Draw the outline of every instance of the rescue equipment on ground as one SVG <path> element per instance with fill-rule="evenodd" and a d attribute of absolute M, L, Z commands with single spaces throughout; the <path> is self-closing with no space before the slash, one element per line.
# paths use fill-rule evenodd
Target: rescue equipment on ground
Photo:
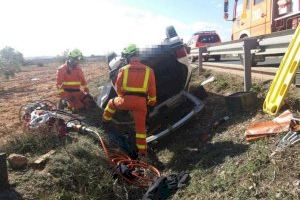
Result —
<path fill-rule="evenodd" d="M 276 148 L 275 152 L 279 152 L 283 151 L 287 148 L 294 145 L 299 142 L 300 142 L 300 120 L 295 118 L 293 118 L 291 124 L 289 132 L 280 140 L 276 147 Z"/>
<path fill-rule="evenodd" d="M 56 108 L 55 104 L 50 101 L 43 100 L 36 102 L 30 103 L 21 107 L 20 109 L 19 116 L 21 122 L 26 130 L 35 131 L 38 133 L 45 131 L 53 130 L 57 133 L 59 137 L 66 137 L 71 132 L 77 132 L 83 135 L 87 135 L 91 137 L 97 141 L 99 146 L 104 152 L 107 159 L 110 165 L 114 170 L 117 175 L 130 184 L 139 187 L 143 188 L 147 187 L 153 183 L 156 178 L 160 177 L 160 171 L 153 166 L 141 161 L 132 159 L 127 155 L 119 150 L 115 148 L 109 148 L 106 143 L 106 141 L 102 138 L 98 132 L 87 126 L 82 124 L 81 120 L 74 115 L 58 109 Z"/>
<path fill-rule="evenodd" d="M 293 81 L 297 71 L 300 66 L 300 24 L 299 24 L 292 39 L 288 48 L 280 64 L 279 68 L 268 92 L 265 101 L 263 105 L 263 111 L 271 115 L 276 115 L 279 111 L 284 102 L 284 100 L 288 91 L 289 87 Z"/>

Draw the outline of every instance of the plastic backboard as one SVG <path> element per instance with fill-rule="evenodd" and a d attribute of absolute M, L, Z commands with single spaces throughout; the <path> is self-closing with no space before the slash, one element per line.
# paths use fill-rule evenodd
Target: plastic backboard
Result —
<path fill-rule="evenodd" d="M 288 89 L 291 84 L 300 65 L 300 24 L 299 24 L 284 56 L 280 64 L 279 68 L 271 85 L 263 105 L 263 109 L 265 113 L 272 115 L 276 115 L 280 109 L 283 104 L 283 100 L 285 99 Z"/>

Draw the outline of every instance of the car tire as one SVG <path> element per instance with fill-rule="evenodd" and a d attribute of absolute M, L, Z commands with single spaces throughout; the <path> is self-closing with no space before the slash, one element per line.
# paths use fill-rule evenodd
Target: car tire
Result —
<path fill-rule="evenodd" d="M 256 61 L 255 56 L 256 55 L 252 55 L 251 64 L 252 67 L 258 66 L 257 65 L 259 61 Z"/>
<path fill-rule="evenodd" d="M 221 60 L 221 56 L 219 55 L 218 55 L 214 57 L 214 60 L 218 62 L 219 61 Z"/>

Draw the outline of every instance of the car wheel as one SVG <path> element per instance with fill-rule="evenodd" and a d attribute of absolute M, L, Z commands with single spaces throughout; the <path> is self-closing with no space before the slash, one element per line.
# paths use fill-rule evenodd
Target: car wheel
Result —
<path fill-rule="evenodd" d="M 221 56 L 219 55 L 214 57 L 215 61 L 220 61 L 221 60 Z"/>
<path fill-rule="evenodd" d="M 256 61 L 253 59 L 252 58 L 251 65 L 253 67 L 257 66 L 257 61 Z"/>

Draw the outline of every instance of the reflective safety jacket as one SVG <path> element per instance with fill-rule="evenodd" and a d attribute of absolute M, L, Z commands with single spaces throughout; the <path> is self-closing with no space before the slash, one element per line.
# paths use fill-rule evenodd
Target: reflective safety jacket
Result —
<path fill-rule="evenodd" d="M 148 100 L 147 104 L 151 106 L 155 105 L 157 100 L 156 93 L 156 89 L 155 76 L 153 70 L 149 67 L 143 64 L 136 60 L 134 60 L 127 65 L 123 67 L 119 70 L 118 76 L 116 82 L 116 89 L 118 96 L 132 95 L 141 96 L 145 96 Z"/>
<path fill-rule="evenodd" d="M 82 70 L 80 67 L 76 67 L 70 70 L 68 69 L 67 64 L 65 64 L 60 67 L 59 68 L 57 72 L 57 83 L 58 93 L 61 94 L 64 92 L 75 92 L 80 91 L 80 88 L 83 88 L 84 92 L 88 92 L 87 82 L 86 81 Z"/>

